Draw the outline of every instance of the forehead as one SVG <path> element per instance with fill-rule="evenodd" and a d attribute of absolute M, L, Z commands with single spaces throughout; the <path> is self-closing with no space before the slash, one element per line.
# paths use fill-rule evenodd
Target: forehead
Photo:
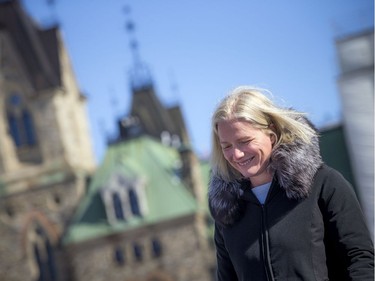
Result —
<path fill-rule="evenodd" d="M 222 121 L 218 122 L 217 127 L 218 131 L 218 135 L 220 139 L 229 139 L 241 137 L 250 136 L 256 134 L 260 132 L 260 129 L 256 128 L 250 123 L 245 121 L 237 120 L 231 120 L 229 121 Z"/>

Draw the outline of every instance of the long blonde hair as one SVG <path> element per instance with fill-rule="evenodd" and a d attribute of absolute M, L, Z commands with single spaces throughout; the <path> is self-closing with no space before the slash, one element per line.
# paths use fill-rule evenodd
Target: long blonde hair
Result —
<path fill-rule="evenodd" d="M 307 143 L 311 142 L 312 137 L 316 136 L 316 131 L 304 122 L 299 121 L 305 114 L 294 110 L 276 106 L 267 95 L 271 93 L 264 89 L 248 86 L 240 86 L 235 89 L 219 103 L 212 117 L 212 143 L 211 164 L 212 172 L 216 175 L 227 181 L 232 181 L 241 178 L 241 175 L 228 163 L 224 157 L 218 136 L 217 126 L 220 121 L 239 120 L 248 122 L 253 126 L 262 130 L 266 133 L 274 134 L 276 138 L 274 149 L 281 144 L 293 142 L 295 139 L 299 139 Z"/>

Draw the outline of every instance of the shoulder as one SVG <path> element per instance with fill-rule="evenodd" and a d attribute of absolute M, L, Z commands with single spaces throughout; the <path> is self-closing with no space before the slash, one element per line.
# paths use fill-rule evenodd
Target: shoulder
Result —
<path fill-rule="evenodd" d="M 313 185 L 317 190 L 319 194 L 320 199 L 326 203 L 333 202 L 353 202 L 357 201 L 357 197 L 354 188 L 345 178 L 340 172 L 333 168 L 325 164 L 324 163 L 320 169 L 317 172 L 315 176 Z"/>
<path fill-rule="evenodd" d="M 336 187 L 339 185 L 351 186 L 351 185 L 339 171 L 325 164 L 323 164 L 317 171 L 315 176 L 314 179 L 314 183 L 316 184 L 320 184 L 326 186 Z"/>

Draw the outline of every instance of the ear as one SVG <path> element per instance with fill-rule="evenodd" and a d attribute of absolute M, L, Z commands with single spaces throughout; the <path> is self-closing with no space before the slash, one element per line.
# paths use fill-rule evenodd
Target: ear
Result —
<path fill-rule="evenodd" d="M 270 139 L 273 146 L 276 142 L 276 134 L 273 132 L 270 133 Z"/>
<path fill-rule="evenodd" d="M 275 127 L 274 124 L 271 123 L 269 126 L 270 131 L 271 129 L 270 135 L 270 139 L 273 146 L 277 141 L 277 136 L 275 131 Z"/>

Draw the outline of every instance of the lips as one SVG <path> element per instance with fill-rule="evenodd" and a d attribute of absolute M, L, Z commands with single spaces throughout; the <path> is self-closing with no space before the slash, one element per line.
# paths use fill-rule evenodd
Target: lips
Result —
<path fill-rule="evenodd" d="M 249 164 L 254 158 L 255 157 L 253 157 L 249 159 L 244 161 L 238 162 L 237 161 L 237 165 L 241 166 L 245 166 Z"/>

